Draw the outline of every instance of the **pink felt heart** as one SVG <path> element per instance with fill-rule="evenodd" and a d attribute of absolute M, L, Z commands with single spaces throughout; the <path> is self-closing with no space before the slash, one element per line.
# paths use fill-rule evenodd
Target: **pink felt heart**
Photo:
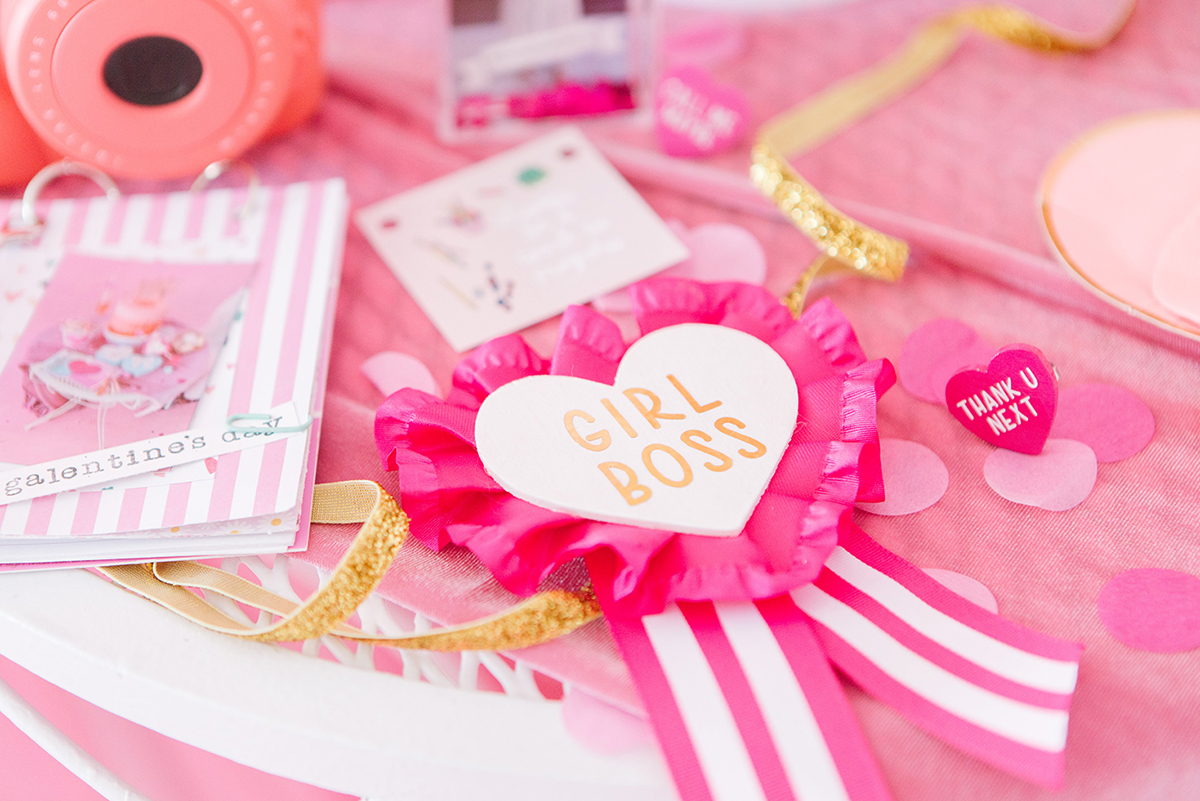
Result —
<path fill-rule="evenodd" d="M 696 157 L 724 151 L 738 143 L 745 132 L 749 118 L 749 104 L 744 94 L 735 87 L 714 82 L 706 72 L 694 66 L 686 66 L 669 71 L 659 82 L 655 96 L 655 129 L 661 148 L 669 155 L 679 157 Z"/>
<path fill-rule="evenodd" d="M 210 475 L 215 473 L 217 465 L 217 460 L 213 457 L 207 457 L 204 461 L 205 466 Z"/>
<path fill-rule="evenodd" d="M 970 431 L 995 446 L 1030 455 L 1040 454 L 1049 435 L 1058 403 L 1058 387 L 1053 368 L 1039 349 L 1029 345 L 1017 344 L 1002 348 L 990 361 L 987 368 L 973 367 L 956 372 L 946 384 L 946 403 L 954 418 Z"/>

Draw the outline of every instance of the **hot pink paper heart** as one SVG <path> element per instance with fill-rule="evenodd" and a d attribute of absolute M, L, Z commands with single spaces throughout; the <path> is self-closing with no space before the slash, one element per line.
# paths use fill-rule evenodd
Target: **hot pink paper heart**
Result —
<path fill-rule="evenodd" d="M 668 72 L 659 82 L 655 97 L 655 129 L 661 148 L 669 155 L 679 157 L 697 157 L 728 150 L 742 138 L 749 120 L 749 104 L 744 94 L 735 87 L 714 82 L 706 72 L 693 66 L 684 66 Z"/>
<path fill-rule="evenodd" d="M 946 403 L 954 418 L 970 431 L 995 446 L 1030 455 L 1040 454 L 1049 435 L 1057 407 L 1058 397 L 1057 380 L 1052 367 L 1040 350 L 1030 345 L 1017 344 L 1002 348 L 991 360 L 986 368 L 966 368 L 952 376 L 946 386 Z"/>

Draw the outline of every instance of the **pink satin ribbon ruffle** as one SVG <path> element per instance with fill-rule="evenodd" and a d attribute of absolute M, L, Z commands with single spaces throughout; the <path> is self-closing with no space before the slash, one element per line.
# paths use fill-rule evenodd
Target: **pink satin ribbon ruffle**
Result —
<path fill-rule="evenodd" d="M 632 311 L 642 334 L 682 322 L 730 326 L 754 335 L 776 350 L 792 370 L 800 393 L 800 425 L 741 537 L 717 539 L 587 520 L 540 508 L 507 494 L 487 474 L 474 448 L 474 420 L 481 401 L 502 384 L 530 375 L 557 373 L 611 384 L 626 346 L 615 323 L 587 307 L 573 306 L 564 313 L 552 359 L 546 361 L 515 334 L 493 340 L 476 349 L 455 368 L 452 390 L 445 401 L 416 390 L 403 389 L 387 398 L 376 413 L 376 442 L 387 468 L 397 470 L 400 489 L 414 535 L 435 549 L 452 543 L 470 548 L 510 592 L 529 594 L 561 564 L 585 555 L 610 565 L 613 598 L 624 614 L 653 614 L 677 600 L 745 600 L 771 597 L 815 580 L 846 525 L 854 502 L 883 499 L 876 421 L 876 399 L 894 382 L 894 370 L 886 360 L 867 361 L 847 319 L 828 301 L 817 302 L 796 321 L 777 299 L 761 288 L 739 283 L 703 284 L 682 279 L 659 278 L 631 287 Z"/>

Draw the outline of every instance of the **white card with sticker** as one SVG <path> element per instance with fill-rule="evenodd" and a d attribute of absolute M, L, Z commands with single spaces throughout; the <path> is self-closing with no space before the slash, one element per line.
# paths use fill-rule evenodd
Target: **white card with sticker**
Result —
<path fill-rule="evenodd" d="M 357 225 L 452 346 L 460 352 L 558 314 L 570 304 L 582 303 L 647 277 L 687 258 L 688 251 L 661 219 L 576 128 L 567 127 L 357 212 Z"/>

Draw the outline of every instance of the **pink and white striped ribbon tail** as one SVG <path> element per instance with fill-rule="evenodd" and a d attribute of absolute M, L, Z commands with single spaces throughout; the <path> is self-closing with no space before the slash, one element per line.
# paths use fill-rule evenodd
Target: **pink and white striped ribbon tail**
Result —
<path fill-rule="evenodd" d="M 856 683 L 930 733 L 996 767 L 1051 789 L 1062 785 L 1070 703 L 1076 686 L 1083 645 L 1035 632 L 968 602 L 880 545 L 859 529 L 846 532 L 815 583 L 791 592 L 794 602 L 809 616 L 830 660 Z"/>
<path fill-rule="evenodd" d="M 682 602 L 641 620 L 608 613 L 607 620 L 638 687 L 683 801 L 881 801 L 890 795 L 830 662 L 867 690 L 934 735 L 1011 773 L 1047 786 L 1061 785 L 1068 714 L 1082 647 L 1034 632 L 966 602 L 856 529 L 845 536 L 816 582 L 785 596 L 754 602 Z M 600 592 L 602 606 L 611 604 Z"/>
<path fill-rule="evenodd" d="M 663 613 L 638 619 L 609 616 L 608 621 L 643 698 L 682 801 L 884 801 L 891 797 L 842 689 L 809 622 L 789 598 L 782 596 L 758 602 L 681 603 L 669 606 Z"/>

